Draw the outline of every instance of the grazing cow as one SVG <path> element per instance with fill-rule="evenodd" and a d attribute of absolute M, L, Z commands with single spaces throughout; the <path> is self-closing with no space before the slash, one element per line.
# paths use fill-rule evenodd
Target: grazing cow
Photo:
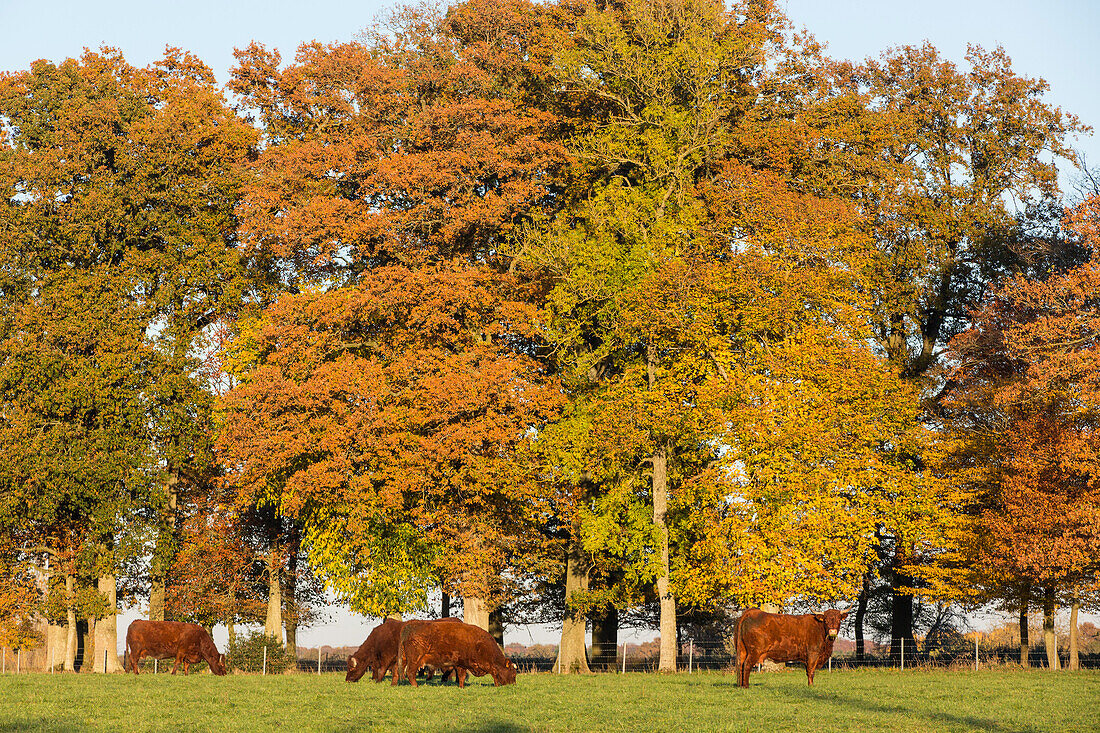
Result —
<path fill-rule="evenodd" d="M 202 627 L 195 624 L 170 621 L 148 621 L 138 619 L 129 624 L 126 637 L 126 647 L 132 671 L 136 674 L 142 657 L 147 655 L 156 659 L 175 658 L 172 674 L 176 674 L 181 662 L 184 666 L 184 673 L 188 673 L 190 664 L 205 660 L 214 675 L 226 675 L 225 655 L 219 653 L 209 633 Z"/>
<path fill-rule="evenodd" d="M 368 668 L 372 670 L 372 680 L 380 683 L 388 672 L 393 672 L 396 661 L 401 631 L 406 622 L 388 617 L 383 623 L 374 628 L 363 643 L 348 660 L 348 670 L 345 678 L 347 682 L 356 682 L 364 676 Z M 451 623 L 462 623 L 458 618 L 443 618 L 434 622 Z M 454 671 L 450 670 L 445 673 L 444 679 Z M 428 678 L 434 675 L 434 669 Z"/>
<path fill-rule="evenodd" d="M 500 647 L 487 631 L 469 624 L 444 624 L 416 621 L 409 621 L 402 630 L 398 650 L 398 657 L 392 682 L 395 686 L 403 675 L 415 688 L 417 672 L 426 665 L 438 668 L 454 667 L 459 687 L 464 687 L 467 671 L 477 676 L 492 675 L 495 685 L 513 684 L 516 680 L 516 668 L 504 655 Z"/>
<path fill-rule="evenodd" d="M 831 655 L 839 627 L 849 612 L 832 609 L 816 614 L 789 615 L 768 613 L 755 608 L 745 610 L 737 624 L 738 684 L 742 687 L 748 687 L 749 674 L 754 666 L 766 659 L 782 662 L 791 661 L 803 662 L 807 668 L 808 684 L 812 685 L 815 670 L 825 663 Z"/>

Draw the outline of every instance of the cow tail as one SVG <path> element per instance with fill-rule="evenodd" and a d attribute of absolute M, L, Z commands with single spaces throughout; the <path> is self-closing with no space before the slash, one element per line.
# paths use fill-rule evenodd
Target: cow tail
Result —
<path fill-rule="evenodd" d="M 130 645 L 129 634 L 127 634 L 124 655 L 126 663 L 124 665 L 124 671 L 132 671 L 132 659 Z M 129 665 L 130 669 L 126 669 Z"/>
<path fill-rule="evenodd" d="M 744 613 L 738 618 L 736 629 L 736 647 L 738 658 L 738 666 L 740 669 L 740 666 L 745 657 L 745 649 L 742 634 L 742 625 L 744 617 Z"/>

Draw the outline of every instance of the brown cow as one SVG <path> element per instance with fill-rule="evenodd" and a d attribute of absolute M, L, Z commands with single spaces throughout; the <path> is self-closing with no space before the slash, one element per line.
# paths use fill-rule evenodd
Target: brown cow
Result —
<path fill-rule="evenodd" d="M 397 659 L 397 652 L 401 630 L 406 622 L 388 617 L 383 623 L 374 628 L 363 643 L 348 660 L 348 669 L 345 680 L 349 682 L 356 682 L 364 676 L 369 667 L 372 671 L 372 680 L 380 683 L 388 672 L 392 672 Z M 459 618 L 449 618 L 438 619 L 438 622 L 460 623 Z M 454 671 L 453 670 L 444 673 L 444 679 Z"/>
<path fill-rule="evenodd" d="M 739 619 L 737 628 L 738 684 L 742 687 L 748 687 L 749 674 L 754 666 L 766 659 L 782 662 L 791 661 L 803 662 L 807 668 L 808 684 L 812 685 L 815 670 L 829 659 L 841 624 L 849 612 L 832 609 L 816 614 L 789 615 L 768 613 L 755 608 L 746 610 Z"/>
<path fill-rule="evenodd" d="M 156 659 L 175 658 L 172 674 L 176 673 L 182 661 L 184 672 L 188 673 L 189 665 L 205 659 L 214 675 L 226 675 L 225 655 L 219 653 L 209 633 L 202 627 L 195 624 L 170 621 L 148 621 L 138 619 L 129 624 L 126 637 L 126 646 L 132 671 L 136 674 L 142 657 L 146 654 Z"/>
<path fill-rule="evenodd" d="M 499 645 L 484 629 L 468 624 L 434 624 L 430 622 L 409 621 L 402 630 L 398 650 L 398 657 L 392 684 L 396 686 L 402 676 L 409 680 L 412 686 L 417 686 L 416 675 L 422 667 L 428 665 L 438 668 L 455 667 L 459 687 L 464 687 L 467 671 L 477 676 L 492 675 L 495 685 L 513 684 L 516 680 L 516 668 L 504 655 Z"/>

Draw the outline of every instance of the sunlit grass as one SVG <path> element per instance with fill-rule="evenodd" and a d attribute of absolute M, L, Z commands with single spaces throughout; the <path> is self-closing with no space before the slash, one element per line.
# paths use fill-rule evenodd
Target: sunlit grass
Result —
<path fill-rule="evenodd" d="M 494 689 L 488 677 L 473 681 L 465 690 L 434 682 L 417 689 L 365 682 L 346 684 L 342 675 L 215 676 L 51 675 L 36 674 L 0 677 L 0 731 L 284 730 L 487 731 L 514 733 L 521 731 L 837 731 L 1059 731 L 1100 731 L 1100 672 L 989 671 L 969 672 L 873 670 L 818 672 L 813 689 L 807 686 L 803 671 L 792 671 L 754 674 L 749 690 L 737 689 L 734 675 L 717 673 L 667 676 L 645 674 L 573 676 L 521 675 L 517 685 Z"/>

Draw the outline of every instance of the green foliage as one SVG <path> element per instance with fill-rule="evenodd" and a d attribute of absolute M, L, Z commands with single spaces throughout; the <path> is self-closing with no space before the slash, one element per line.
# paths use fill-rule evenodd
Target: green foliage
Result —
<path fill-rule="evenodd" d="M 230 645 L 227 655 L 227 668 L 244 672 L 261 672 L 265 669 L 264 662 L 266 649 L 266 670 L 268 674 L 278 674 L 295 668 L 297 663 L 296 651 L 290 650 L 273 637 L 261 631 L 253 631 L 247 636 L 237 638 L 236 642 Z"/>

